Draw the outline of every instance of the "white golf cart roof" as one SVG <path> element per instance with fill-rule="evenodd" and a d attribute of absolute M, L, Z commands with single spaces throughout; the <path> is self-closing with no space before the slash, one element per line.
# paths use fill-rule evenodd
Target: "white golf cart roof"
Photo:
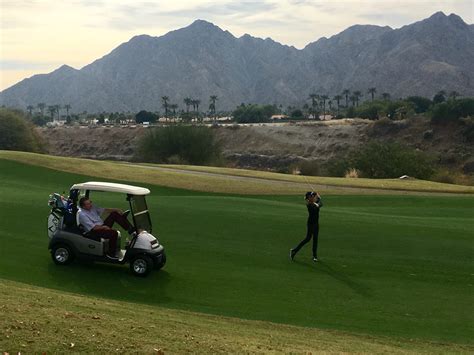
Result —
<path fill-rule="evenodd" d="M 150 190 L 145 188 L 136 186 L 116 183 L 103 182 L 99 182 L 91 181 L 92 182 L 87 182 L 75 184 L 71 187 L 71 190 L 84 190 L 97 191 L 112 192 L 123 193 L 133 195 L 148 195 L 150 192 Z"/>

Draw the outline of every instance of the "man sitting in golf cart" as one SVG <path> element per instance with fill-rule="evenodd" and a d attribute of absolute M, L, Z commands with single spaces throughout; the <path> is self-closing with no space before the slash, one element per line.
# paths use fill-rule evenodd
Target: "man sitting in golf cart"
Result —
<path fill-rule="evenodd" d="M 127 219 L 120 209 L 110 208 L 101 208 L 93 205 L 89 198 L 84 197 L 79 200 L 79 205 L 80 207 L 78 219 L 80 225 L 84 230 L 87 236 L 100 238 L 109 239 L 109 257 L 116 257 L 118 233 L 116 230 L 112 229 L 113 224 L 117 223 L 131 234 L 135 232 L 134 228 Z M 108 217 L 104 220 L 102 220 L 101 215 L 105 212 L 109 213 Z"/>

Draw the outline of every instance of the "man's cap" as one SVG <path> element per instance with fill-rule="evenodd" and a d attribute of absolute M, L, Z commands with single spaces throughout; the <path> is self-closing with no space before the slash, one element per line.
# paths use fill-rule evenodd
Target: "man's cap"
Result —
<path fill-rule="evenodd" d="M 306 199 L 310 198 L 308 197 L 316 196 L 316 193 L 313 191 L 308 191 L 307 193 L 306 191 L 305 198 Z"/>

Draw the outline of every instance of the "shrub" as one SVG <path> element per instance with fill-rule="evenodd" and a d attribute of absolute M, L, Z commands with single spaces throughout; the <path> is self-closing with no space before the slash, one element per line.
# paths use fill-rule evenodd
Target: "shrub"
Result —
<path fill-rule="evenodd" d="M 191 122 L 194 117 L 194 114 L 189 112 L 185 112 L 181 114 L 181 118 L 183 122 Z"/>
<path fill-rule="evenodd" d="M 436 172 L 432 178 L 433 181 L 444 183 L 453 184 L 464 185 L 468 185 L 472 186 L 474 182 L 474 177 L 468 174 L 464 174 L 460 171 L 449 169 L 441 169 Z"/>
<path fill-rule="evenodd" d="M 156 114 L 143 110 L 142 110 L 135 115 L 135 119 L 136 123 L 143 123 L 145 122 L 154 123 L 156 122 L 158 118 Z"/>
<path fill-rule="evenodd" d="M 216 141 L 213 130 L 207 127 L 185 126 L 180 125 L 167 127 L 150 129 L 141 140 L 137 149 L 136 159 L 156 163 L 176 163 L 200 165 L 209 164 L 220 158 L 220 148 Z"/>
<path fill-rule="evenodd" d="M 356 109 L 356 113 L 357 117 L 359 117 L 367 119 L 375 120 L 379 118 L 379 114 L 384 111 L 384 104 L 381 102 L 373 101 L 375 102 L 366 102 L 358 107 Z"/>
<path fill-rule="evenodd" d="M 325 175 L 339 177 L 344 177 L 347 171 L 351 169 L 351 163 L 348 157 L 344 157 L 339 155 L 334 157 L 329 160 L 324 164 L 323 168 Z"/>
<path fill-rule="evenodd" d="M 373 123 L 373 126 L 378 128 L 382 128 L 391 127 L 395 124 L 393 121 L 386 117 L 383 118 Z"/>
<path fill-rule="evenodd" d="M 420 113 L 427 112 L 431 106 L 433 102 L 429 99 L 424 97 L 418 96 L 411 96 L 406 99 L 406 101 L 413 103 L 415 113 Z"/>
<path fill-rule="evenodd" d="M 235 121 L 239 123 L 249 123 L 264 122 L 269 121 L 272 115 L 274 115 L 277 111 L 275 107 L 271 105 L 244 105 L 242 104 L 234 111 L 232 115 Z"/>
<path fill-rule="evenodd" d="M 428 179 L 434 172 L 432 160 L 423 153 L 396 143 L 392 143 L 384 144 L 376 142 L 372 142 L 363 147 L 358 151 L 353 152 L 351 158 L 352 166 L 360 171 L 364 177 L 373 178 L 394 178 L 405 174 L 414 177 L 422 179 Z"/>
<path fill-rule="evenodd" d="M 434 96 L 432 101 L 433 101 L 434 104 L 438 104 L 444 102 L 446 99 L 446 95 L 444 91 L 440 91 Z"/>
<path fill-rule="evenodd" d="M 431 122 L 435 124 L 444 124 L 450 122 L 456 121 L 457 119 L 456 114 L 451 110 L 447 102 L 443 102 L 438 104 L 437 104 L 432 108 L 431 115 Z"/>
<path fill-rule="evenodd" d="M 314 160 L 304 160 L 297 164 L 298 169 L 302 175 L 312 176 L 316 176 L 320 174 L 320 168 L 318 163 Z"/>
<path fill-rule="evenodd" d="M 428 179 L 435 173 L 433 168 L 434 164 L 432 159 L 421 152 L 415 150 L 395 143 L 384 144 L 376 142 L 371 142 L 357 150 L 352 151 L 346 156 L 337 156 L 331 159 L 323 166 L 325 174 L 330 176 L 345 177 L 389 178 L 396 178 L 406 174 L 410 176 L 422 179 Z"/>
<path fill-rule="evenodd" d="M 379 100 L 374 101 L 369 101 L 365 102 L 358 107 L 354 108 L 349 108 L 347 113 L 349 117 L 359 117 L 367 119 L 375 120 L 385 116 L 391 119 L 403 119 L 408 117 L 414 113 L 415 111 L 413 102 L 404 100 L 395 101 Z"/>
<path fill-rule="evenodd" d="M 38 126 L 45 126 L 48 121 L 49 123 L 49 119 L 47 117 L 41 116 L 34 116 L 31 118 L 31 122 L 35 125 Z"/>
<path fill-rule="evenodd" d="M 345 178 L 359 178 L 360 172 L 356 169 L 352 168 L 345 172 Z"/>
<path fill-rule="evenodd" d="M 304 114 L 303 113 L 300 109 L 296 109 L 291 112 L 290 117 L 292 119 L 300 119 L 304 118 Z"/>
<path fill-rule="evenodd" d="M 348 118 L 352 118 L 356 117 L 356 111 L 355 107 L 351 106 L 347 109 L 346 113 L 346 117 Z"/>
<path fill-rule="evenodd" d="M 471 119 L 464 121 L 465 126 L 462 131 L 462 133 L 464 140 L 468 143 L 473 143 L 474 141 L 474 119 L 471 118 Z"/>
<path fill-rule="evenodd" d="M 42 152 L 44 149 L 44 143 L 36 132 L 32 123 L 28 121 L 24 114 L 21 112 L 4 108 L 0 108 L 0 150 L 12 150 L 36 152 Z"/>
<path fill-rule="evenodd" d="M 456 100 L 452 99 L 445 102 L 438 103 L 432 107 L 431 114 L 431 119 L 432 123 L 437 124 L 443 124 L 451 122 L 456 122 L 462 117 L 466 117 L 474 115 L 474 98 L 465 98 Z"/>

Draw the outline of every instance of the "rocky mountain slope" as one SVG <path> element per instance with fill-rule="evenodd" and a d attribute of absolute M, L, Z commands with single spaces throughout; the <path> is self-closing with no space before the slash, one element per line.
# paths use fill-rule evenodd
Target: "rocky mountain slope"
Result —
<path fill-rule="evenodd" d="M 169 96 L 171 101 L 183 107 L 183 99 L 188 96 L 202 100 L 201 109 L 207 109 L 209 95 L 219 96 L 218 109 L 231 109 L 242 102 L 290 104 L 301 104 L 311 92 L 334 95 L 346 88 L 365 92 L 368 87 L 376 86 L 379 93 L 388 92 L 394 97 L 417 95 L 431 96 L 441 89 L 448 91 L 455 90 L 464 95 L 474 95 L 474 28 L 463 21 L 458 15 L 437 13 L 429 18 L 397 29 L 359 24 L 329 38 L 322 38 L 301 50 L 280 44 L 270 39 L 260 39 L 247 35 L 237 38 L 209 22 L 198 20 L 189 26 L 158 37 L 143 35 L 134 37 L 108 54 L 79 70 L 64 65 L 51 73 L 34 76 L 0 92 L 0 104 L 25 109 L 27 105 L 35 105 L 40 102 L 48 104 L 71 104 L 73 112 L 81 112 L 161 110 L 161 96 Z"/>

